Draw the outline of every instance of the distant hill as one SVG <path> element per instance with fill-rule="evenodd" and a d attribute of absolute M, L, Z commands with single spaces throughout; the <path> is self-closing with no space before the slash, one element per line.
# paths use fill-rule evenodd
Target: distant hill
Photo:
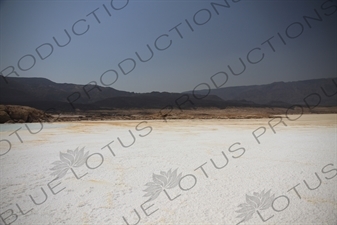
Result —
<path fill-rule="evenodd" d="M 161 109 L 169 105 L 177 109 L 180 104 L 182 109 L 190 109 L 194 107 L 205 108 L 225 108 L 229 106 L 256 106 L 256 104 L 252 102 L 242 101 L 225 101 L 218 97 L 214 95 L 210 95 L 202 99 L 196 99 L 190 95 L 188 96 L 191 102 L 184 103 L 187 99 L 187 94 L 175 93 L 161 92 L 150 92 L 152 93 L 147 93 L 128 96 L 114 97 L 99 101 L 93 104 L 97 108 L 103 109 L 106 108 L 120 108 L 124 109 L 145 108 Z M 198 95 L 199 98 L 204 97 Z"/>
<path fill-rule="evenodd" d="M 192 92 L 180 93 L 157 92 L 145 93 L 137 93 L 121 91 L 108 87 L 95 86 L 94 84 L 86 86 L 84 85 L 62 83 L 56 83 L 44 78 L 33 78 L 7 77 L 8 84 L 0 75 L 0 104 L 9 105 L 17 105 L 28 106 L 44 110 L 53 108 L 57 111 L 91 110 L 114 109 L 160 109 L 170 105 L 177 109 L 179 103 L 185 109 L 194 107 L 211 108 L 225 108 L 230 106 L 241 107 L 246 107 L 250 106 L 255 107 L 288 107 L 294 104 L 305 105 L 303 99 L 314 92 L 321 96 L 321 106 L 337 106 L 337 94 L 332 97 L 327 97 L 323 92 L 322 87 L 329 94 L 333 94 L 337 92 L 337 81 L 330 79 L 321 79 L 291 82 L 280 82 L 264 85 L 243 86 L 222 88 L 213 90 L 207 97 L 198 100 L 192 96 Z M 207 95 L 208 90 L 201 90 L 194 93 L 198 98 Z M 313 105 L 317 103 L 317 97 L 307 98 L 308 103 Z M 187 99 L 187 94 L 193 103 L 188 102 L 183 104 Z M 68 97 L 72 103 L 74 102 L 72 106 L 69 102 Z"/>
<path fill-rule="evenodd" d="M 320 106 L 337 106 L 337 94 L 328 98 L 321 88 L 323 88 L 329 96 L 337 92 L 337 79 L 325 79 L 318 79 L 290 82 L 279 82 L 263 85 L 240 86 L 232 87 L 228 87 L 211 90 L 211 94 L 216 95 L 226 101 L 230 100 L 235 101 L 240 101 L 244 100 L 254 102 L 258 104 L 272 106 L 288 107 L 294 104 L 305 105 L 304 98 L 316 92 L 321 98 Z M 319 97 L 313 95 L 306 99 L 308 104 L 313 105 L 319 101 Z M 199 91 L 195 91 L 196 94 L 206 94 L 209 90 L 201 90 Z"/>
<path fill-rule="evenodd" d="M 31 78 L 7 77 L 7 82 L 0 76 L 0 104 L 15 105 L 21 105 L 33 107 L 39 109 L 46 110 L 52 108 L 62 111 L 72 111 L 76 108 L 82 110 L 116 109 L 120 108 L 123 109 L 162 108 L 168 105 L 176 106 L 176 101 L 185 94 L 178 93 L 156 92 L 147 93 L 143 94 L 121 91 L 108 87 L 99 87 L 92 85 L 87 86 L 74 84 L 65 84 L 56 83 L 44 78 Z M 182 108 L 205 107 L 224 108 L 228 106 L 252 106 L 256 103 L 244 101 L 226 101 L 214 95 L 210 95 L 201 100 L 197 100 L 190 96 L 192 100 L 193 104 L 189 103 L 183 104 Z M 186 96 L 177 101 L 180 103 L 186 101 Z M 67 99 L 74 102 L 72 106 Z M 74 100 L 80 96 L 79 100 Z"/>
<path fill-rule="evenodd" d="M 133 93 L 123 91 L 119 91 L 115 89 L 108 87 L 99 87 L 99 89 L 95 88 L 91 91 L 89 90 L 96 86 L 92 85 L 88 85 L 85 89 L 88 92 L 89 96 L 85 93 L 84 89 L 84 85 L 70 84 L 64 83 L 62 84 L 53 82 L 45 78 L 29 78 L 11 77 L 7 77 L 8 85 L 5 81 L 1 75 L 0 79 L 1 95 L 1 101 L 18 102 L 41 101 L 52 101 L 67 102 L 67 97 L 73 93 L 77 92 L 82 96 L 75 102 L 87 104 L 91 103 L 111 97 L 122 96 L 129 96 Z M 74 94 L 74 98 L 76 97 Z"/>

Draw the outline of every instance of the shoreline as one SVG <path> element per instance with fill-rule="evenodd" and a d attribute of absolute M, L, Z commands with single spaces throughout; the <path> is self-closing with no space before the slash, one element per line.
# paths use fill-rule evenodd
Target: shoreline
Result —
<path fill-rule="evenodd" d="M 137 109 L 123 110 L 102 110 L 73 113 L 57 114 L 52 115 L 54 118 L 54 122 L 88 121 L 105 121 L 112 120 L 116 121 L 121 120 L 163 120 L 161 121 L 169 120 L 200 119 L 210 120 L 215 119 L 258 119 L 280 117 L 286 117 L 286 115 L 315 114 L 337 114 L 337 107 L 317 107 L 311 111 L 303 107 L 303 112 L 298 109 L 290 111 L 286 108 L 258 108 L 246 107 L 248 108 L 232 107 L 234 108 L 218 109 L 211 109 L 179 110 L 163 112 L 157 109 L 147 109 L 141 110 Z"/>
<path fill-rule="evenodd" d="M 62 112 L 50 114 L 44 113 L 43 111 L 24 106 L 6 106 L 11 107 L 12 111 L 8 113 L 8 118 L 2 120 L 1 124 L 39 123 L 43 122 L 48 123 L 71 122 L 82 121 L 114 121 L 127 120 L 131 121 L 140 120 L 159 120 L 163 121 L 170 120 L 191 120 L 196 119 L 211 120 L 218 119 L 222 120 L 243 119 L 257 119 L 281 117 L 286 117 L 291 115 L 310 114 L 337 114 L 337 106 L 323 107 L 316 107 L 311 110 L 306 107 L 301 106 L 294 109 L 290 108 L 258 107 L 229 107 L 224 109 L 212 108 L 180 109 L 173 108 L 171 109 L 124 109 L 102 110 L 92 110 L 69 112 Z"/>

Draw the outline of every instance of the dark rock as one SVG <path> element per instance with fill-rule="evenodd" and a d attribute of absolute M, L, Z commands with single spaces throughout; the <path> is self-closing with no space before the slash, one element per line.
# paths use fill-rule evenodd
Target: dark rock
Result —
<path fill-rule="evenodd" d="M 28 123 L 34 122 L 38 122 L 42 121 L 49 122 L 52 118 L 52 116 L 40 110 L 38 110 L 34 108 L 26 106 L 8 105 L 0 105 L 0 123 L 5 123 L 8 121 L 22 123 L 30 122 Z"/>
<path fill-rule="evenodd" d="M 29 115 L 30 110 L 29 108 L 31 107 L 19 106 L 14 106 L 11 105 L 7 106 L 7 111 L 12 120 L 20 120 L 27 121 L 27 119 Z"/>
<path fill-rule="evenodd" d="M 10 116 L 8 115 L 6 111 L 0 111 L 0 123 L 4 123 L 10 120 L 11 120 Z"/>

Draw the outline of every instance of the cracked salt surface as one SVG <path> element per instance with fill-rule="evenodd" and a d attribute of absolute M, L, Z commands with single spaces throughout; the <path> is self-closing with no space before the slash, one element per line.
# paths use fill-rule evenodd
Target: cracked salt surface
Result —
<path fill-rule="evenodd" d="M 231 120 L 177 120 L 165 122 L 161 121 L 127 121 L 81 122 L 46 124 L 40 133 L 33 135 L 23 128 L 17 132 L 23 141 L 22 144 L 15 135 L 7 136 L 22 125 L 1 125 L 1 139 L 8 139 L 12 145 L 12 149 L 0 158 L 1 177 L 0 194 L 2 224 L 74 224 L 128 224 L 135 224 L 139 219 L 135 211 L 140 215 L 140 224 L 238 224 L 242 218 L 237 218 L 239 205 L 247 201 L 246 196 L 258 192 L 271 190 L 275 197 L 282 196 L 275 200 L 273 207 L 260 211 L 262 218 L 255 212 L 251 218 L 241 224 L 337 224 L 337 204 L 336 114 L 330 115 L 304 115 L 294 122 L 283 118 L 287 126 L 280 124 L 275 127 L 276 135 L 268 125 L 269 119 Z M 68 171 L 64 177 L 54 181 L 55 176 L 51 175 L 52 162 L 60 160 L 60 152 L 65 153 L 78 147 L 89 153 L 90 157 L 86 164 Z M 155 200 L 145 203 L 149 199 L 145 195 L 146 184 L 153 181 L 153 174 L 176 169 L 183 176 L 179 185 L 161 192 Z M 259 137 L 261 144 L 257 143 L 252 132 L 262 126 L 266 128 L 266 133 Z M 1 143 L 1 154 L 9 148 L 5 143 Z M 32 130 L 39 129 L 39 124 L 29 125 Z"/>

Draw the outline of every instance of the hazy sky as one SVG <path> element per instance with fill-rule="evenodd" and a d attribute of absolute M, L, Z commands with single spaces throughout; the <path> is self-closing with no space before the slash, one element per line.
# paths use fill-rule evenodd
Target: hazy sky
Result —
<path fill-rule="evenodd" d="M 0 39 L 0 71 L 4 75 L 16 76 L 12 73 L 12 66 L 21 77 L 45 77 L 55 82 L 84 84 L 94 81 L 103 86 L 115 82 L 109 86 L 117 89 L 137 92 L 164 91 L 178 92 L 191 90 L 200 83 L 207 83 L 214 89 L 209 77 L 221 71 L 228 74 L 228 81 L 225 86 L 230 86 L 271 83 L 277 81 L 292 81 L 336 76 L 337 5 L 336 1 L 306 1 L 242 0 L 237 2 L 231 1 L 198 1 L 194 0 L 174 1 L 162 0 L 142 1 L 125 0 L 115 1 L 75 1 L 67 0 L 21 1 L 0 1 L 1 14 Z M 243 60 L 246 70 L 239 75 L 233 75 L 228 66 L 237 74 L 244 68 L 238 58 Z M 146 62 L 141 62 L 136 53 L 144 60 L 150 59 L 151 54 L 147 45 L 153 50 L 153 57 Z M 305 20 L 304 16 L 317 18 L 321 17 L 321 21 L 310 19 Z M 53 37 L 62 45 L 68 44 L 62 48 L 58 46 Z M 264 54 L 263 60 L 254 64 L 247 61 L 257 62 Z M 70 43 L 64 29 L 68 32 L 71 38 Z"/>

